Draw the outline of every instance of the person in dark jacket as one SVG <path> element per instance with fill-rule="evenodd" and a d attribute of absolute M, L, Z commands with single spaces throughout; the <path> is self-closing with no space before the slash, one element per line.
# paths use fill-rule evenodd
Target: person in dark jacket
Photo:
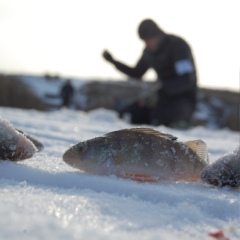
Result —
<path fill-rule="evenodd" d="M 146 19 L 141 22 L 138 29 L 139 36 L 145 43 L 145 47 L 142 54 L 135 67 L 130 67 L 118 61 L 106 50 L 103 52 L 103 56 L 107 61 L 111 63 L 120 71 L 134 79 L 141 79 L 148 69 L 152 68 L 156 71 L 158 79 L 161 83 L 161 87 L 157 92 L 157 100 L 154 105 L 149 108 L 149 123 L 153 125 L 158 125 L 162 124 L 168 126 L 173 126 L 181 122 L 190 123 L 192 114 L 196 105 L 197 83 L 196 71 L 193 56 L 190 47 L 187 42 L 178 36 L 167 34 L 151 19 Z M 141 111 L 137 102 L 132 105 L 127 108 L 130 109 L 135 105 L 135 113 L 137 108 Z"/>
<path fill-rule="evenodd" d="M 73 97 L 74 93 L 74 89 L 72 85 L 70 80 L 66 80 L 66 81 L 63 85 L 61 89 L 61 93 L 60 93 L 62 100 L 62 106 L 66 107 L 70 107 L 70 105 L 72 102 Z"/>

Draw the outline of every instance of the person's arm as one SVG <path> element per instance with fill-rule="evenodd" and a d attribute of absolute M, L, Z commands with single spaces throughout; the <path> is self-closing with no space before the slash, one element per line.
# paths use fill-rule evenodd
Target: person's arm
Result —
<path fill-rule="evenodd" d="M 115 60 L 109 52 L 105 51 L 103 54 L 103 57 L 108 61 L 114 65 L 118 70 L 127 75 L 130 77 L 134 78 L 139 79 L 143 76 L 148 69 L 149 68 L 145 61 L 143 57 L 141 57 L 139 61 L 137 63 L 135 67 L 130 67 L 125 64 Z"/>
<path fill-rule="evenodd" d="M 148 67 L 145 63 L 144 59 L 142 57 L 137 63 L 135 67 L 130 67 L 118 61 L 115 61 L 114 64 L 117 69 L 123 73 L 129 76 L 130 77 L 138 79 L 142 79 L 141 78 L 145 73 L 148 69 Z"/>
<path fill-rule="evenodd" d="M 196 84 L 196 71 L 192 55 L 190 48 L 187 43 L 182 40 L 179 40 L 174 46 L 172 50 L 173 50 L 173 59 L 174 69 L 176 73 L 176 77 L 175 79 L 171 79 L 165 82 L 163 88 L 163 90 L 166 94 L 171 95 L 177 95 L 185 92 L 192 89 Z"/>

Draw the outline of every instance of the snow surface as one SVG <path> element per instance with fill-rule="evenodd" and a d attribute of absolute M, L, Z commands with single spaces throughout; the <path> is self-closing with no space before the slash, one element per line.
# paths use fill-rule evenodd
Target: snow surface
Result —
<path fill-rule="evenodd" d="M 0 116 L 9 120 L 16 127 L 26 132 L 41 141 L 45 147 L 43 151 L 37 154 L 31 159 L 16 163 L 7 161 L 0 161 L 0 239 L 122 239 L 202 239 L 214 239 L 207 234 L 222 229 L 227 237 L 231 239 L 240 239 L 240 191 L 225 187 L 220 189 L 201 183 L 170 182 L 162 183 L 140 183 L 111 176 L 101 176 L 89 175 L 72 168 L 65 163 L 61 158 L 66 149 L 71 145 L 84 140 L 99 136 L 114 130 L 133 127 L 127 123 L 120 120 L 114 112 L 102 109 L 95 110 L 88 113 L 64 109 L 47 113 L 34 110 L 25 110 L 6 108 L 0 108 Z M 210 162 L 213 162 L 222 155 L 236 148 L 239 143 L 239 133 L 228 130 L 210 130 L 200 127 L 182 131 L 159 126 L 154 129 L 177 136 L 182 141 L 201 139 L 207 143 L 210 156 Z"/>

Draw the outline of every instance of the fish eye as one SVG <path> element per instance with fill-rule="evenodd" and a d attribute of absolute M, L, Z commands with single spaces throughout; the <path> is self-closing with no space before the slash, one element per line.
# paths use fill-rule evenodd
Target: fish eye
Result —
<path fill-rule="evenodd" d="M 88 148 L 88 144 L 86 142 L 82 142 L 77 145 L 77 150 L 80 152 L 86 152 Z"/>

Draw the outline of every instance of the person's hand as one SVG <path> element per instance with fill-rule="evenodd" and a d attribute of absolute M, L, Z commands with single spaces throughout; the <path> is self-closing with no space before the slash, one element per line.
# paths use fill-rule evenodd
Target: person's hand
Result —
<path fill-rule="evenodd" d="M 103 52 L 103 55 L 104 59 L 112 63 L 114 62 L 114 59 L 110 53 L 106 50 Z"/>

